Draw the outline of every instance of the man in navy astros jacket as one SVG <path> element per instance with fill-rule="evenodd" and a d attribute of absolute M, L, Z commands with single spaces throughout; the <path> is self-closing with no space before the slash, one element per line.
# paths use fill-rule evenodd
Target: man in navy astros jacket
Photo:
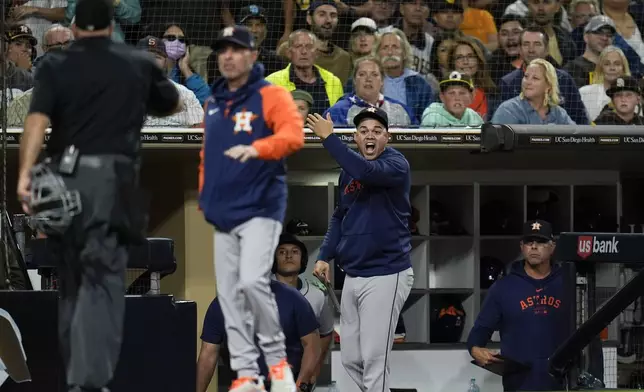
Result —
<path fill-rule="evenodd" d="M 411 290 L 414 278 L 410 257 L 411 236 L 408 224 L 411 213 L 410 196 L 410 164 L 399 151 L 387 146 L 389 138 L 387 114 L 379 108 L 369 107 L 362 110 L 354 119 L 357 130 L 354 136 L 359 152 L 355 152 L 333 133 L 333 125 L 329 114 L 326 119 L 318 114 L 308 116 L 307 124 L 322 141 L 324 146 L 342 168 L 339 180 L 340 202 L 334 213 L 319 254 L 314 273 L 319 277 L 329 280 L 329 260 L 334 259 L 346 273 L 342 294 L 340 327 L 342 364 L 362 392 L 378 392 L 389 391 L 389 361 L 396 325 L 403 306 Z"/>
<path fill-rule="evenodd" d="M 551 225 L 547 222 L 540 220 L 526 222 L 520 244 L 523 259 L 512 264 L 510 274 L 495 283 L 488 292 L 480 312 L 468 337 L 467 344 L 468 349 L 474 359 L 483 366 L 500 360 L 495 352 L 485 348 L 493 332 L 499 330 L 501 337 L 501 355 L 529 366 L 529 370 L 503 376 L 503 386 L 505 391 L 543 391 L 560 390 L 564 387 L 548 373 L 548 359 L 569 335 L 570 302 L 562 269 L 551 261 L 555 246 Z"/>

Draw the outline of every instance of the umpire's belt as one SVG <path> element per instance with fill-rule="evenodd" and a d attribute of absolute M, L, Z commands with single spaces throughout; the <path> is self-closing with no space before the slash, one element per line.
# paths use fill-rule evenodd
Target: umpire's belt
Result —
<path fill-rule="evenodd" d="M 102 154 L 98 155 L 82 155 L 78 158 L 77 165 L 90 168 L 97 169 L 105 166 L 109 163 L 113 162 L 117 164 L 123 164 L 131 167 L 138 164 L 139 161 L 125 155 L 117 154 Z M 55 156 L 46 158 L 45 162 L 50 163 L 58 163 L 60 160 L 60 154 Z"/>

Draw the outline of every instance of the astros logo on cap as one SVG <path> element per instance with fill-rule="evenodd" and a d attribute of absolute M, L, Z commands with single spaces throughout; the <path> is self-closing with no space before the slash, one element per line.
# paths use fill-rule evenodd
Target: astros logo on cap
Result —
<path fill-rule="evenodd" d="M 234 27 L 226 27 L 223 32 L 223 36 L 225 37 L 232 36 L 234 32 Z"/>

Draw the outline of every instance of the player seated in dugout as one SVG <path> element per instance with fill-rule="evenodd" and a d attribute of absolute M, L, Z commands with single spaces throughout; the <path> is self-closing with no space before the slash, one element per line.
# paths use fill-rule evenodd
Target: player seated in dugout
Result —
<path fill-rule="evenodd" d="M 310 304 L 298 290 L 275 280 L 271 280 L 270 284 L 278 309 L 280 321 L 285 337 L 286 350 L 288 363 L 292 366 L 293 375 L 298 385 L 309 383 L 313 377 L 319 360 L 320 350 L 319 324 Z M 230 369 L 224 318 L 219 301 L 216 297 L 210 305 L 204 319 L 201 338 L 202 342 L 197 364 L 197 392 L 206 392 L 211 381 L 218 363 L 224 365 L 224 369 L 229 372 L 230 377 L 219 377 L 219 384 L 233 380 L 238 379 L 237 375 L 231 373 Z M 260 355 L 257 360 L 260 376 L 264 377 L 266 390 L 270 390 L 270 381 L 268 375 L 268 369 L 263 355 L 260 349 Z M 248 366 L 253 366 L 251 358 Z M 256 345 L 260 344 L 256 337 Z M 221 356 L 224 361 L 219 361 Z"/>
<path fill-rule="evenodd" d="M 456 71 L 450 74 L 448 78 L 439 83 L 441 103 L 432 103 L 423 113 L 421 126 L 436 127 L 454 126 L 463 127 L 478 127 L 482 125 L 483 121 L 480 115 L 468 106 L 472 103 L 474 87 L 469 78 Z"/>
<path fill-rule="evenodd" d="M 610 87 L 605 93 L 610 97 L 611 103 L 606 107 L 593 123 L 597 125 L 644 125 L 644 118 L 641 114 L 642 110 L 641 103 L 641 92 L 639 82 L 631 76 L 626 76 L 618 78 L 612 82 Z"/>
<path fill-rule="evenodd" d="M 378 58 L 371 56 L 366 56 L 356 61 L 352 77 L 354 81 L 355 92 L 346 94 L 323 114 L 324 119 L 329 113 L 335 125 L 345 126 L 353 124 L 353 120 L 363 109 L 371 106 L 379 108 L 388 114 L 389 126 L 402 126 L 417 125 L 418 122 L 412 110 L 406 105 L 399 101 L 383 95 L 384 81 L 385 76 L 382 64 Z"/>
<path fill-rule="evenodd" d="M 567 295 L 569 291 L 562 268 L 552 258 L 556 247 L 552 227 L 549 222 L 539 220 L 525 222 L 520 245 L 522 259 L 511 264 L 510 273 L 494 283 L 488 291 L 478 316 L 467 340 L 468 351 L 479 365 L 484 366 L 511 360 L 526 365 L 526 369 L 504 375 L 502 379 L 504 391 L 555 391 L 563 389 L 563 385 L 549 374 L 549 358 L 571 333 L 570 316 L 572 311 L 571 302 L 575 300 Z M 494 331 L 499 331 L 501 336 L 500 353 L 491 350 L 486 347 Z"/>

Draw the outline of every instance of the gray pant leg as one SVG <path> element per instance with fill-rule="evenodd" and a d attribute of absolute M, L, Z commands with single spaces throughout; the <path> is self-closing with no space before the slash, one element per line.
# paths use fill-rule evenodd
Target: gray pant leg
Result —
<path fill-rule="evenodd" d="M 355 289 L 357 278 L 346 276 L 344 282 L 340 304 L 341 308 L 340 325 L 341 359 L 343 366 L 349 375 L 360 389 L 364 392 L 363 383 L 364 367 L 360 347 L 360 319 L 358 311 L 358 300 Z"/>
<path fill-rule="evenodd" d="M 266 218 L 254 218 L 234 229 L 240 240 L 240 269 L 239 282 L 240 288 L 249 304 L 255 319 L 255 332 L 268 366 L 274 366 L 286 358 L 285 339 L 280 322 L 278 310 L 274 295 L 270 287 L 270 275 L 276 249 L 282 229 L 281 222 Z"/>
<path fill-rule="evenodd" d="M 232 370 L 237 372 L 239 377 L 251 377 L 259 374 L 259 368 L 257 362 L 260 353 L 254 342 L 254 317 L 250 311 L 250 307 L 240 286 L 240 239 L 236 233 L 224 233 L 217 231 L 215 235 L 214 245 L 215 255 L 215 267 L 217 287 L 217 296 L 224 316 L 228 347 L 230 354 L 230 365 Z"/>
<path fill-rule="evenodd" d="M 353 290 L 357 299 L 359 326 L 360 354 L 362 358 L 363 373 L 362 384 L 359 385 L 362 391 L 369 392 L 389 392 L 389 358 L 393 343 L 396 324 L 403 306 L 412 288 L 414 279 L 412 268 L 396 274 L 364 278 L 355 278 Z"/>
<path fill-rule="evenodd" d="M 53 239 L 57 244 L 61 264 L 61 298 L 59 304 L 59 321 L 61 349 L 66 366 L 68 384 L 90 389 L 104 387 L 111 381 L 120 355 L 125 311 L 125 272 L 128 260 L 127 245 L 121 242 L 121 237 L 114 231 L 111 220 L 113 211 L 116 205 L 119 180 L 112 165 L 108 164 L 95 168 L 79 167 L 75 177 L 65 179 L 68 188 L 80 190 L 83 203 L 83 211 L 75 220 L 69 231 L 61 238 Z"/>

